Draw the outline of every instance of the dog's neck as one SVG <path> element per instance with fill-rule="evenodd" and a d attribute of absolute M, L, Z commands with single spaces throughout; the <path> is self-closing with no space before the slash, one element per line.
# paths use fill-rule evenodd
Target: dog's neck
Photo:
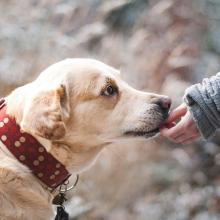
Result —
<path fill-rule="evenodd" d="M 32 135 L 22 131 L 21 127 L 17 124 L 15 118 L 7 114 L 6 109 L 7 111 L 7 103 L 3 100 L 1 100 L 0 105 L 0 131 L 1 141 L 7 148 L 14 157 L 24 165 L 28 167 L 32 173 L 48 187 L 51 189 L 55 189 L 66 181 L 71 175 L 63 164 L 58 160 L 50 153 L 46 150 L 44 146 Z"/>
<path fill-rule="evenodd" d="M 26 85 L 18 88 L 13 91 L 10 95 L 5 98 L 5 102 L 7 103 L 7 114 L 12 117 L 15 118 L 17 124 L 18 124 L 20 127 L 23 116 L 23 110 L 27 100 L 26 101 L 26 96 L 21 96 L 21 94 L 28 94 L 28 90 L 30 94 L 30 89 L 28 88 L 32 86 L 32 84 L 28 84 Z M 45 138 L 43 138 L 32 133 L 30 134 L 42 145 L 43 145 L 47 152 L 51 152 L 53 144 L 53 142 L 52 141 Z M 61 162 L 59 157 L 57 159 L 58 155 L 52 155 L 58 160 Z M 22 93 L 19 91 L 23 90 L 23 92 Z M 16 103 L 15 101 L 16 99 Z"/>
<path fill-rule="evenodd" d="M 44 146 L 47 151 L 65 166 L 70 173 L 74 174 L 79 173 L 83 171 L 88 168 L 97 157 L 97 156 L 104 146 L 102 143 L 97 144 L 92 143 L 92 139 L 89 143 L 81 143 L 80 140 L 74 140 L 74 142 L 60 141 L 52 141 L 41 137 L 31 133 L 31 134 L 38 142 Z M 20 125 L 22 120 L 23 114 L 23 110 L 26 100 L 26 96 L 21 96 L 21 94 L 28 94 L 30 90 L 29 86 L 33 86 L 30 83 L 25 86 L 17 89 L 13 91 L 10 95 L 6 97 L 7 107 L 7 114 L 15 118 L 16 122 Z M 86 147 L 86 151 L 82 149 Z M 21 93 L 21 89 L 24 91 Z"/>

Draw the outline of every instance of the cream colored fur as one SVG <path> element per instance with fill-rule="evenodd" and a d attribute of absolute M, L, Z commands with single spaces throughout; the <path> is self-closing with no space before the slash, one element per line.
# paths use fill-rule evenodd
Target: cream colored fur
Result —
<path fill-rule="evenodd" d="M 16 89 L 10 95 L 6 97 L 7 107 L 7 113 L 14 117 L 23 130 L 31 134 L 39 140 L 51 154 L 64 164 L 69 171 L 74 174 L 81 172 L 93 162 L 103 147 L 122 138 L 127 138 L 126 131 L 140 131 L 147 132 L 159 127 L 164 120 L 162 113 L 155 103 L 161 96 L 136 90 L 125 83 L 120 77 L 119 71 L 98 61 L 89 59 L 67 59 L 51 66 L 41 73 L 39 77 L 31 83 Z M 0 141 L 0 220 L 44 220 L 53 218 L 54 215 L 51 203 L 53 196 L 48 190 L 46 190 L 40 181 L 32 175 L 29 169 L 16 160 Z M 106 95 L 106 90 L 107 86 L 112 84 L 118 88 L 118 93 L 111 96 Z"/>

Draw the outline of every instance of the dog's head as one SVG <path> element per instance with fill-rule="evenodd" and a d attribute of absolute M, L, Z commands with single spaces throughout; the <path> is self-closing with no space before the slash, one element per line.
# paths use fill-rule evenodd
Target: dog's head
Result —
<path fill-rule="evenodd" d="M 53 65 L 44 71 L 34 83 L 33 93 L 29 94 L 29 100 L 26 104 L 24 111 L 24 116 L 21 125 L 25 130 L 28 130 L 35 134 L 45 138 L 55 140 L 68 138 L 85 139 L 89 138 L 92 143 L 97 138 L 103 137 L 103 141 L 109 141 L 112 139 L 131 136 L 137 136 L 150 137 L 156 134 L 159 128 L 167 117 L 171 101 L 165 96 L 139 91 L 133 88 L 123 81 L 120 77 L 119 71 L 98 61 L 87 59 L 68 59 Z"/>
<path fill-rule="evenodd" d="M 155 94 L 143 92 L 137 90 L 131 87 L 120 78 L 119 71 L 98 61 L 87 59 L 68 59 L 52 65 L 48 68 L 32 83 L 23 87 L 23 93 L 25 101 L 20 122 L 21 128 L 25 131 L 52 141 L 52 142 L 63 143 L 68 146 L 76 146 L 73 152 L 83 153 L 91 151 L 98 146 L 103 146 L 121 138 L 134 137 L 151 137 L 155 135 L 167 117 L 171 102 L 169 98 Z M 87 157 L 91 157 L 96 156 L 96 152 Z M 85 154 L 81 160 L 86 161 Z"/>

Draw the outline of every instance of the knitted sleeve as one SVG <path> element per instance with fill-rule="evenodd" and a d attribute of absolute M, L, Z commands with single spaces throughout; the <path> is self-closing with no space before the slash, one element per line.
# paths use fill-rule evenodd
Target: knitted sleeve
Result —
<path fill-rule="evenodd" d="M 192 116 L 197 125 L 198 128 L 202 136 L 206 139 L 207 139 L 215 134 L 216 129 L 220 128 L 220 73 L 216 74 L 218 75 L 213 76 L 210 78 L 205 78 L 201 83 L 193 85 L 185 90 L 184 100 L 188 106 Z"/>

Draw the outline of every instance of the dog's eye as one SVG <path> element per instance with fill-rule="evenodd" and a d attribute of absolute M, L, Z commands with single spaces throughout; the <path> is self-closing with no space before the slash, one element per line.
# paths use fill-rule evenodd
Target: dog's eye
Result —
<path fill-rule="evenodd" d="M 105 90 L 104 90 L 102 94 L 106 96 L 112 96 L 116 94 L 117 94 L 118 91 L 117 88 L 110 85 L 108 86 L 107 86 Z"/>

